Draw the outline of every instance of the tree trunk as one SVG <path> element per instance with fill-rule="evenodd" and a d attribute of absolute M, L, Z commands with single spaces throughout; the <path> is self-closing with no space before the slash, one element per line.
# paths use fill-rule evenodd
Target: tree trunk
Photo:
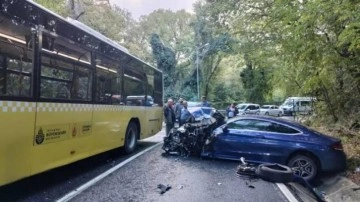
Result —
<path fill-rule="evenodd" d="M 332 115 L 334 123 L 335 122 L 339 121 L 338 120 L 338 118 L 335 112 L 335 110 L 331 102 L 331 100 L 328 94 L 328 90 L 327 89 L 320 80 L 320 85 L 323 92 L 324 98 L 325 96 L 325 101 L 330 114 Z"/>
<path fill-rule="evenodd" d="M 74 19 L 77 19 L 85 12 L 83 2 L 82 0 L 68 0 L 68 5 L 70 12 L 70 17 Z"/>

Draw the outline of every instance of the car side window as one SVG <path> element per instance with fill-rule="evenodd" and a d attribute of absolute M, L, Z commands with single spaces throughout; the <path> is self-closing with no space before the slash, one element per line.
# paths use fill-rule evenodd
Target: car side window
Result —
<path fill-rule="evenodd" d="M 230 129 L 245 129 L 245 128 L 247 124 L 247 120 L 238 120 L 233 122 L 232 122 L 227 125 L 227 128 Z"/>
<path fill-rule="evenodd" d="M 271 132 L 287 134 L 295 134 L 300 133 L 299 131 L 291 128 L 284 125 L 271 122 L 267 121 L 259 120 L 247 119 L 243 119 L 241 120 L 235 121 L 228 124 L 228 128 L 231 129 L 251 130 L 256 131 L 267 132 Z"/>
<path fill-rule="evenodd" d="M 259 120 L 247 119 L 242 119 L 244 120 L 239 120 L 228 124 L 228 128 L 231 129 L 239 129 L 246 130 L 263 131 L 268 131 L 271 124 L 271 122 L 268 122 Z"/>
<path fill-rule="evenodd" d="M 286 134 L 295 134 L 300 133 L 299 131 L 283 125 L 275 123 L 271 123 L 271 124 L 268 129 L 269 132 L 283 133 Z"/>

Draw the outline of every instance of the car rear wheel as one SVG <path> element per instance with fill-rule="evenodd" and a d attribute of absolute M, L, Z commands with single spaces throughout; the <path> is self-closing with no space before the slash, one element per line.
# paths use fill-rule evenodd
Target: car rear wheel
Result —
<path fill-rule="evenodd" d="M 313 179 L 316 175 L 318 170 L 318 166 L 316 163 L 315 159 L 311 157 L 303 155 L 296 155 L 290 159 L 288 165 L 292 170 L 294 174 L 298 176 L 303 178 L 308 181 Z"/>
<path fill-rule="evenodd" d="M 134 122 L 130 122 L 127 128 L 125 138 L 124 150 L 127 154 L 131 153 L 135 150 L 137 143 L 138 129 L 135 123 Z"/>

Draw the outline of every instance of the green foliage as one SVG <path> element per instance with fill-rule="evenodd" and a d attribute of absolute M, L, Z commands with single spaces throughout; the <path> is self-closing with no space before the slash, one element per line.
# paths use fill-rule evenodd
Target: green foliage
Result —
<path fill-rule="evenodd" d="M 360 48 L 359 41 L 360 37 L 359 26 L 360 17 L 358 14 L 360 10 L 360 2 L 349 0 L 339 1 L 331 0 L 327 1 L 317 0 L 310 1 L 270 0 L 243 0 L 239 1 L 233 0 L 227 1 L 213 0 L 208 2 L 211 7 L 211 17 L 216 23 L 219 30 L 227 30 L 240 41 L 242 48 L 238 50 L 246 57 L 244 64 L 246 68 L 241 73 L 247 99 L 259 102 L 263 100 L 270 99 L 273 89 L 283 89 L 284 97 L 302 95 L 316 96 L 322 102 L 324 107 L 318 109 L 318 115 L 326 117 L 331 116 L 333 121 L 351 122 L 348 117 L 352 117 L 353 120 L 360 119 L 360 82 L 359 53 Z M 264 71 L 264 76 L 260 73 Z"/>
<path fill-rule="evenodd" d="M 51 0 L 35 0 L 33 1 L 43 6 L 64 17 L 66 17 L 68 16 L 70 11 L 67 9 L 67 5 L 66 4 L 67 0 L 59 0 L 55 1 Z"/>
<path fill-rule="evenodd" d="M 174 75 L 176 64 L 175 56 L 174 51 L 164 45 L 157 34 L 152 34 L 150 43 L 152 48 L 153 54 L 157 63 L 157 67 L 164 72 L 164 79 L 165 97 L 174 97 L 174 91 L 173 91 L 176 80 L 174 80 Z"/>

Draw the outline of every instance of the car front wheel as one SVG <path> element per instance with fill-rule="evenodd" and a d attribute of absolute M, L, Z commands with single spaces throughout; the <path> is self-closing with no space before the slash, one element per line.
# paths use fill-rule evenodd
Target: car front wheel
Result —
<path fill-rule="evenodd" d="M 308 181 L 313 179 L 316 175 L 318 170 L 318 165 L 317 165 L 315 160 L 312 158 L 308 156 L 302 155 L 296 155 L 290 159 L 288 165 L 292 170 L 294 174 L 298 176 L 303 178 Z"/>

